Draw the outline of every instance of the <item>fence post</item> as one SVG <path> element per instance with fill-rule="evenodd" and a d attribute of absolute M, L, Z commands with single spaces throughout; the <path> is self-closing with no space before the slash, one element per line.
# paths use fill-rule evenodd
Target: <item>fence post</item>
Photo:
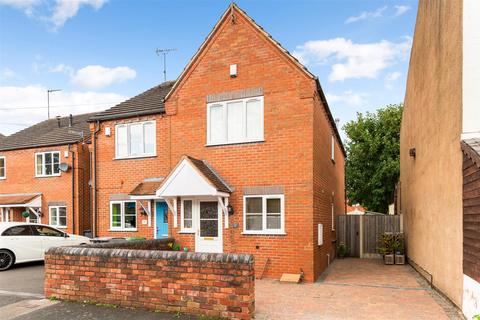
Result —
<path fill-rule="evenodd" d="M 362 215 L 360 215 L 359 228 L 359 242 L 360 240 L 359 249 L 359 257 L 362 258 L 363 258 L 363 252 L 364 254 L 363 246 L 364 228 L 363 226 L 364 222 L 364 216 Z"/>

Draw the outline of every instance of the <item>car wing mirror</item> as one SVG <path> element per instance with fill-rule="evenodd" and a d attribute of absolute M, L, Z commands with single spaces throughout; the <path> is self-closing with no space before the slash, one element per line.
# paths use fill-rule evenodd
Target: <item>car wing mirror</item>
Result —
<path fill-rule="evenodd" d="M 64 238 L 68 238 L 70 236 L 66 233 L 64 233 Z"/>

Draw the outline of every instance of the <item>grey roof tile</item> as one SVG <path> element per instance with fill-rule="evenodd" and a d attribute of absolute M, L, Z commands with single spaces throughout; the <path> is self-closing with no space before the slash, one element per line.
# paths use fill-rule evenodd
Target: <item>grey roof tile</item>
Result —
<path fill-rule="evenodd" d="M 79 142 L 83 139 L 88 141 L 90 134 L 88 119 L 94 114 L 92 113 L 73 116 L 73 125 L 69 127 L 69 117 L 59 117 L 60 127 L 56 118 L 43 121 L 4 138 L 0 140 L 0 151 L 4 151 L 31 148 L 49 146 L 62 145 Z"/>

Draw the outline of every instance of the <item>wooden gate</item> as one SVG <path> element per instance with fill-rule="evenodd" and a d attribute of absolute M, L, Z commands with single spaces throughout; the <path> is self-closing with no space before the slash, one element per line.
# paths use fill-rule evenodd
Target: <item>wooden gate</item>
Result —
<path fill-rule="evenodd" d="M 348 248 L 348 256 L 353 257 L 369 258 L 378 257 L 378 242 L 380 235 L 386 232 L 402 232 L 401 221 L 401 215 L 368 214 L 366 215 L 341 215 L 337 217 L 337 245 L 342 242 L 346 244 Z"/>

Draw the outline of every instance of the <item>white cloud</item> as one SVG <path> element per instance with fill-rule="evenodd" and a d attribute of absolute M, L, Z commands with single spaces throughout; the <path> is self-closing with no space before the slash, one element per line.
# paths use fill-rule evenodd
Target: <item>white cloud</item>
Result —
<path fill-rule="evenodd" d="M 130 68 L 125 66 L 121 66 L 112 68 L 105 67 L 98 65 L 90 65 L 85 67 L 78 70 L 71 75 L 71 80 L 74 84 L 84 88 L 97 89 L 105 87 L 114 83 L 119 83 L 136 77 L 136 71 Z"/>
<path fill-rule="evenodd" d="M 402 15 L 411 9 L 411 7 L 407 5 L 395 5 L 396 13 L 395 11 L 395 16 L 398 16 Z"/>
<path fill-rule="evenodd" d="M 68 75 L 71 76 L 74 74 L 74 69 L 71 67 L 65 64 L 61 63 L 49 69 L 50 72 L 59 73 L 63 73 Z"/>
<path fill-rule="evenodd" d="M 47 1 L 37 0 L 0 0 L 0 5 L 10 6 L 11 7 L 22 11 L 29 17 L 48 22 L 48 23 L 53 25 L 53 30 L 56 30 L 64 25 L 67 20 L 76 16 L 82 6 L 89 6 L 98 11 L 108 0 L 56 0 L 54 5 L 52 7 Z"/>
<path fill-rule="evenodd" d="M 293 54 L 304 64 L 313 64 L 320 65 L 331 64 L 331 72 L 329 75 L 329 82 L 340 81 L 351 78 L 369 78 L 373 79 L 377 77 L 379 72 L 393 65 L 400 60 L 403 60 L 407 58 L 411 47 L 412 41 L 410 37 L 405 37 L 404 42 L 396 43 L 384 40 L 378 42 L 362 44 L 356 43 L 351 40 L 343 38 L 338 38 L 326 40 L 320 40 L 308 41 L 302 45 L 297 46 Z"/>
<path fill-rule="evenodd" d="M 346 19 L 345 23 L 347 24 L 357 22 L 363 20 L 377 18 L 382 17 L 384 12 L 389 7 L 385 6 L 383 7 L 377 8 L 376 10 L 372 11 L 364 11 L 360 14 L 357 16 L 352 16 Z"/>
<path fill-rule="evenodd" d="M 349 90 L 340 95 L 330 94 L 326 94 L 327 101 L 329 104 L 337 102 L 345 103 L 347 105 L 351 107 L 357 107 L 361 106 L 365 103 L 365 99 L 368 95 L 365 93 L 354 93 L 350 90 Z"/>
<path fill-rule="evenodd" d="M 393 88 L 393 83 L 403 74 L 400 72 L 395 71 L 395 72 L 388 73 L 385 77 L 384 83 L 385 81 L 385 87 L 390 90 L 394 89 Z"/>
<path fill-rule="evenodd" d="M 63 26 L 66 21 L 71 18 L 75 16 L 78 12 L 81 6 L 90 6 L 97 10 L 101 8 L 108 0 L 57 0 L 57 2 L 50 20 L 54 25 L 55 29 L 56 28 Z"/>
<path fill-rule="evenodd" d="M 39 85 L 31 85 L 23 87 L 13 86 L 0 86 L 0 133 L 5 134 L 10 134 L 22 129 L 29 125 L 45 120 L 47 118 L 46 99 L 46 93 L 47 87 Z M 50 103 L 51 107 L 50 112 L 51 117 L 59 116 L 66 116 L 69 114 L 77 114 L 101 111 L 118 103 L 125 100 L 127 97 L 123 95 L 115 93 L 100 93 L 88 91 L 61 91 L 50 94 Z"/>
<path fill-rule="evenodd" d="M 33 14 L 34 8 L 40 4 L 42 0 L 0 0 L 0 5 L 10 6 L 11 7 L 22 11 L 28 16 L 32 16 Z"/>
<path fill-rule="evenodd" d="M 6 79 L 15 78 L 17 75 L 13 70 L 7 67 L 5 67 L 0 73 L 0 78 L 2 79 Z"/>

